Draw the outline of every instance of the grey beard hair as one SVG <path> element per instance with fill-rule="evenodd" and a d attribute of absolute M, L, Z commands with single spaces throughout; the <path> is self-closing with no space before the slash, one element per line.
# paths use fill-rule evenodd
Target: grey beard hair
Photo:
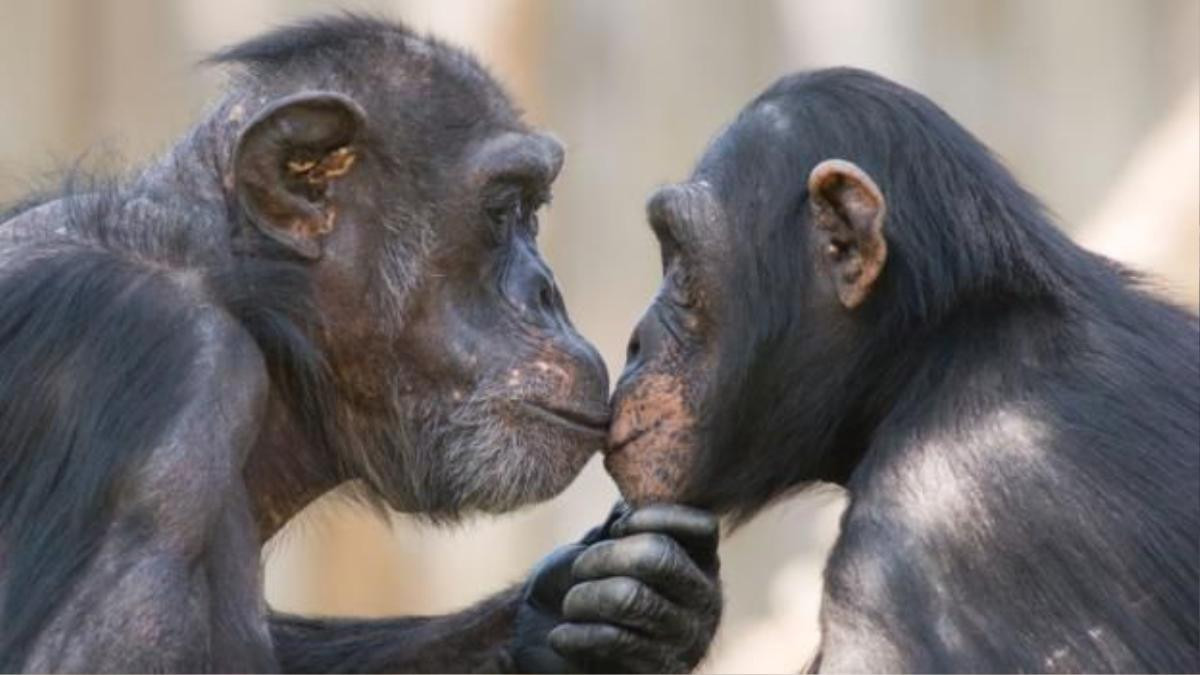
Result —
<path fill-rule="evenodd" d="M 398 406 L 392 404 L 381 419 L 363 417 L 353 406 L 337 405 L 337 440 L 343 475 L 357 477 L 362 488 L 353 490 L 368 501 L 377 501 L 385 494 L 393 496 L 415 494 L 413 487 L 390 485 L 395 475 L 412 476 L 412 481 L 420 480 L 408 466 L 397 466 L 406 455 L 399 450 L 412 444 Z M 392 317 L 399 331 L 403 317 L 407 315 L 409 301 L 417 287 L 423 270 L 419 262 L 427 260 L 432 238 L 432 229 L 428 222 L 414 218 L 405 218 L 401 222 L 385 224 L 388 230 L 380 263 L 375 271 L 377 292 L 372 295 L 371 302 L 380 316 Z M 400 400 L 395 392 L 391 396 L 392 401 Z"/>
<path fill-rule="evenodd" d="M 375 427 L 374 433 L 350 449 L 359 462 L 358 471 L 368 489 L 378 498 L 386 495 L 389 505 L 406 512 L 420 513 L 436 521 L 456 520 L 465 512 L 500 513 L 553 497 L 568 485 L 583 466 L 571 466 L 566 462 L 547 461 L 538 450 L 566 446 L 570 439 L 557 439 L 555 431 L 525 429 L 506 421 L 497 392 L 483 390 L 458 403 L 438 397 L 393 398 L 396 406 L 389 423 Z"/>
<path fill-rule="evenodd" d="M 548 461 L 539 450 L 568 445 L 570 441 L 550 430 L 522 428 L 510 421 L 513 413 L 504 411 L 506 391 L 499 387 L 477 386 L 468 398 L 454 402 L 435 392 L 408 393 L 401 373 L 393 381 L 389 409 L 381 418 L 376 412 L 369 420 L 347 406 L 339 406 L 339 454 L 347 464 L 342 470 L 361 480 L 360 496 L 377 505 L 381 500 L 401 511 L 424 514 L 435 520 L 454 520 L 464 511 L 501 512 L 554 496 L 571 482 L 581 466 L 569 466 L 567 462 Z M 427 271 L 410 261 L 427 260 L 433 237 L 432 227 L 410 222 L 399 225 L 387 240 L 378 276 L 381 283 L 373 302 L 383 316 L 401 318 L 407 314 L 409 299 Z M 399 229 L 408 229 L 408 237 L 400 236 Z"/>
<path fill-rule="evenodd" d="M 381 263 L 376 272 L 380 283 L 374 285 L 379 290 L 374 299 L 378 310 L 384 316 L 395 317 L 397 321 L 406 315 L 408 301 L 426 271 L 418 262 L 428 260 L 433 243 L 432 227 L 428 223 L 407 221 L 402 224 L 390 226 L 391 231 L 386 238 Z M 400 229 L 407 229 L 410 233 L 401 233 Z"/>
<path fill-rule="evenodd" d="M 530 436 L 539 432 L 515 424 L 498 409 L 501 392 L 478 391 L 454 410 L 443 425 L 427 430 L 437 457 L 424 457 L 439 467 L 446 495 L 455 495 L 462 505 L 490 513 L 507 511 L 522 505 L 551 497 L 568 484 L 575 475 L 555 475 L 558 463 L 548 461 L 537 451 L 545 447 L 543 438 Z"/>

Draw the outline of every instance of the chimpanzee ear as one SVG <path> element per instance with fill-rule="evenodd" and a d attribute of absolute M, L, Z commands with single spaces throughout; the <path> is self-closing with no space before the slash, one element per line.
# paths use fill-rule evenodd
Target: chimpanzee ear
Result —
<path fill-rule="evenodd" d="M 888 251 L 883 231 L 886 203 L 880 189 L 867 173 L 851 162 L 839 159 L 829 159 L 821 162 L 811 171 L 808 182 L 810 204 L 819 252 L 832 274 L 839 300 L 848 309 L 853 309 L 863 302 L 883 268 Z"/>
<path fill-rule="evenodd" d="M 238 139 L 234 157 L 234 180 L 240 204 L 257 230 L 305 258 L 316 259 L 321 255 L 321 238 L 333 229 L 336 213 L 332 184 L 350 171 L 357 157 L 355 143 L 365 124 L 365 114 L 359 105 L 345 96 L 330 92 L 307 92 L 283 98 L 271 104 L 249 123 Z"/>

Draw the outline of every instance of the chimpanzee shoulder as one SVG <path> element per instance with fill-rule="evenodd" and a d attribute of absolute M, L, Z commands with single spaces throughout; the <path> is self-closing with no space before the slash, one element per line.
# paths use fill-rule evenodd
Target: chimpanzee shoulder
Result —
<path fill-rule="evenodd" d="M 126 521 L 129 537 L 148 536 L 163 546 L 176 542 L 180 556 L 200 555 L 224 488 L 232 484 L 243 460 L 244 454 L 265 399 L 267 380 L 261 351 L 231 311 L 237 311 L 245 293 L 231 292 L 254 275 L 250 288 L 275 290 L 260 297 L 282 296 L 279 275 L 254 274 L 255 264 L 238 270 L 216 261 L 201 243 L 189 240 L 187 224 L 163 222 L 173 214 L 114 184 L 90 180 L 88 190 L 79 190 L 77 177 L 69 187 L 8 210 L 14 219 L 44 207 L 53 219 L 32 219 L 3 231 L 0 247 L 0 355 L 0 444 L 0 509 L 5 553 L 0 613 L 6 629 L 0 639 L 0 670 L 19 670 L 30 656 L 28 649 L 75 591 L 73 583 L 105 547 L 105 526 L 126 506 L 139 511 Z M 159 480 L 130 480 L 138 472 L 161 474 Z M 213 429 L 200 419 L 218 413 L 220 424 Z M 182 442 L 201 430 L 203 444 Z M 221 444 L 227 435 L 239 436 L 228 447 Z"/>
<path fill-rule="evenodd" d="M 616 443 L 607 464 L 629 497 L 688 500 L 746 519 L 774 500 L 817 480 L 843 484 L 851 498 L 826 574 L 821 667 L 836 670 L 999 671 L 1196 670 L 1200 553 L 1200 327 L 1195 316 L 1148 294 L 1139 276 L 1075 244 L 987 148 L 926 97 L 862 70 L 834 69 L 785 77 L 748 105 L 712 142 L 687 182 L 662 188 L 650 201 L 647 215 L 664 251 L 664 285 L 630 342 L 630 357 L 614 397 Z M 661 467 L 663 481 L 634 480 Z"/>

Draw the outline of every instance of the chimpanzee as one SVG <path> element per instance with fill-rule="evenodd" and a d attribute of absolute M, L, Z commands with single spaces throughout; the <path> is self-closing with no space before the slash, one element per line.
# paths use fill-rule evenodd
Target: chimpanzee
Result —
<path fill-rule="evenodd" d="M 648 220 L 662 250 L 664 282 L 630 341 L 627 367 L 616 388 L 607 467 L 633 502 L 671 500 L 714 509 L 742 523 L 768 503 L 818 480 L 843 485 L 851 500 L 826 569 L 817 668 L 833 671 L 1200 671 L 1200 334 L 1196 317 L 1145 294 L 1138 276 L 1071 243 L 985 147 L 928 99 L 877 76 L 848 68 L 786 76 L 760 95 L 712 142 L 688 181 L 659 189 L 648 201 Z"/>
<path fill-rule="evenodd" d="M 465 512 L 502 512 L 556 495 L 603 444 L 608 424 L 606 369 L 595 350 L 575 332 L 536 242 L 537 216 L 564 158 L 559 142 L 526 126 L 503 91 L 471 56 L 385 20 L 344 15 L 281 29 L 215 55 L 233 72 L 229 93 L 163 159 L 118 181 L 73 181 L 73 187 L 11 210 L 0 233 L 0 671 L 460 671 L 525 669 L 684 670 L 697 664 L 713 635 L 720 611 L 714 518 L 687 508 L 617 509 L 603 528 L 550 556 L 526 583 L 455 615 L 373 621 L 269 616 L 260 588 L 259 547 L 307 502 L 351 480 L 366 499 L 443 523 Z"/>

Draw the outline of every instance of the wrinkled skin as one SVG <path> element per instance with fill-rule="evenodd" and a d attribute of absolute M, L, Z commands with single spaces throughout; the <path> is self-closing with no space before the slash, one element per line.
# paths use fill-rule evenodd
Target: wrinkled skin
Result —
<path fill-rule="evenodd" d="M 1200 665 L 1200 326 L 1194 314 L 1148 294 L 1138 275 L 1075 245 L 987 148 L 926 97 L 868 72 L 831 68 L 784 77 L 748 104 L 713 140 L 686 181 L 657 190 L 648 203 L 649 221 L 662 249 L 664 276 L 657 295 L 631 337 L 629 361 L 616 387 L 606 466 L 630 502 L 673 501 L 711 509 L 737 524 L 773 502 L 819 481 L 841 485 L 850 499 L 824 573 L 819 651 L 809 668 L 829 672 L 1196 672 Z"/>
<path fill-rule="evenodd" d="M 700 182 L 662 188 L 650 199 L 647 209 L 650 224 L 662 251 L 663 280 L 653 300 L 631 337 L 626 366 L 613 397 L 613 417 L 604 464 L 627 500 L 637 504 L 683 500 L 704 440 L 699 423 L 704 405 L 715 393 L 712 381 L 724 318 L 720 273 L 730 262 L 725 259 L 719 212 L 706 183 Z"/>
<path fill-rule="evenodd" d="M 619 502 L 606 523 L 590 532 L 578 543 L 557 550 L 537 565 L 526 586 L 517 619 L 515 665 L 523 672 L 689 672 L 706 653 L 717 627 L 721 604 L 717 550 L 719 531 L 717 519 L 706 512 L 674 505 L 656 504 L 634 511 Z"/>
<path fill-rule="evenodd" d="M 12 210 L 0 231 L 0 351 L 7 367 L 0 377 L 0 671 L 500 671 L 526 664 L 515 653 L 560 651 L 563 669 L 689 669 L 702 657 L 721 610 L 715 575 L 715 528 L 693 537 L 699 513 L 635 515 L 578 554 L 578 575 L 531 632 L 520 586 L 450 616 L 374 620 L 327 620 L 273 615 L 261 597 L 260 546 L 310 501 L 344 484 L 362 499 L 441 523 L 468 513 L 507 511 L 558 495 L 603 444 L 609 420 L 607 372 L 594 348 L 572 327 L 550 271 L 537 249 L 537 215 L 564 160 L 560 143 L 525 124 L 497 83 L 467 55 L 394 24 L 348 15 L 276 31 L 220 53 L 214 60 L 235 69 L 227 94 L 168 154 L 116 185 L 78 186 Z M 699 584 L 690 598 L 672 595 L 689 582 Z"/>

